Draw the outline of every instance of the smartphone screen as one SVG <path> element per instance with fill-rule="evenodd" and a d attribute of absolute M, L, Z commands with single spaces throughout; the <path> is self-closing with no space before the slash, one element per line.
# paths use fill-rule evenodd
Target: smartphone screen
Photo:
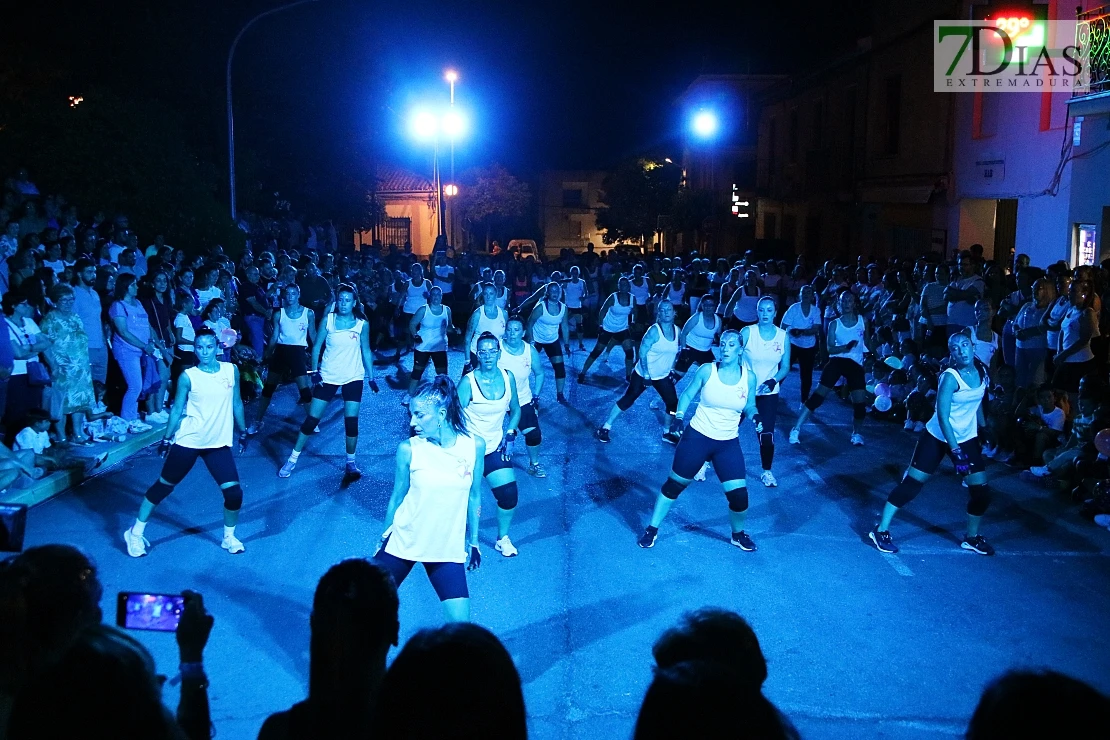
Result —
<path fill-rule="evenodd" d="M 171 632 L 176 630 L 184 607 L 184 596 L 176 594 L 153 594 L 129 592 L 119 592 L 117 603 L 117 625 L 126 629 L 164 631 Z"/>

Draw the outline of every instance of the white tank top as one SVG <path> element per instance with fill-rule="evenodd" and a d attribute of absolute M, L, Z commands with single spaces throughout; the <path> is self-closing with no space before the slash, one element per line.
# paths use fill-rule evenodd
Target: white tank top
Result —
<path fill-rule="evenodd" d="M 630 291 L 636 306 L 645 305 L 650 295 L 650 283 L 645 277 L 643 284 L 638 287 L 632 279 L 629 280 L 630 284 Z"/>
<path fill-rule="evenodd" d="M 712 328 L 705 326 L 703 315 L 700 311 L 688 319 L 688 325 L 693 321 L 693 326 L 687 334 L 685 341 L 687 346 L 697 351 L 710 351 L 714 338 L 721 328 L 721 318 L 714 314 Z"/>
<path fill-rule="evenodd" d="M 668 301 L 675 305 L 679 305 L 684 304 L 686 288 L 685 284 L 681 284 L 677 290 L 674 288 L 673 283 L 668 283 L 666 297 Z"/>
<path fill-rule="evenodd" d="M 532 366 L 532 352 L 530 343 L 522 342 L 523 351 L 518 355 L 513 354 L 507 346 L 503 346 L 498 363 L 499 367 L 512 373 L 516 381 L 518 403 L 523 406 L 531 402 L 533 397 L 530 385 L 530 378 Z"/>
<path fill-rule="evenodd" d="M 510 291 L 506 286 L 499 287 L 495 286 L 495 290 L 499 292 L 496 298 L 496 305 L 503 310 L 507 311 L 508 302 Z"/>
<path fill-rule="evenodd" d="M 579 279 L 577 282 L 570 280 L 563 284 L 563 291 L 565 303 L 568 308 L 578 309 L 582 307 L 582 299 L 585 293 L 585 281 Z"/>
<path fill-rule="evenodd" d="M 844 327 L 841 317 L 834 320 L 835 328 L 835 344 L 843 346 L 853 340 L 857 340 L 856 345 L 848 352 L 832 356 L 840 357 L 852 360 L 858 364 L 863 365 L 863 357 L 866 346 L 864 340 L 864 321 L 862 317 L 857 316 L 855 325 L 851 327 Z"/>
<path fill-rule="evenodd" d="M 758 396 L 758 387 L 765 381 L 777 374 L 781 360 L 785 352 L 787 337 L 785 330 L 774 326 L 774 337 L 769 340 L 764 340 L 756 324 L 745 329 L 747 336 L 743 351 L 743 361 L 746 367 L 754 373 Z M 777 383 L 771 394 L 778 394 L 780 387 Z"/>
<path fill-rule="evenodd" d="M 476 460 L 476 446 L 473 437 L 459 434 L 452 447 L 446 449 L 419 437 L 410 438 L 411 458 L 409 469 L 409 489 L 396 511 L 385 549 L 390 555 L 410 561 L 464 563 L 467 556 L 465 537 L 467 511 Z"/>
<path fill-rule="evenodd" d="M 503 308 L 498 307 L 496 317 L 491 320 L 486 313 L 485 307 L 480 307 L 476 312 L 479 317 L 475 331 L 470 346 L 470 352 L 476 354 L 477 350 L 477 339 L 485 332 L 489 332 L 496 336 L 500 343 L 505 333 L 507 321 L 507 316 Z"/>
<path fill-rule="evenodd" d="M 198 367 L 191 367 L 184 371 L 191 383 L 183 419 L 174 438 L 174 444 L 191 449 L 209 449 L 232 446 L 234 425 L 233 408 L 234 378 L 234 364 L 221 362 L 216 373 L 206 373 Z"/>
<path fill-rule="evenodd" d="M 743 366 L 739 383 L 734 386 L 724 384 L 720 379 L 717 372 L 717 362 L 710 365 L 710 376 L 702 390 L 699 404 L 690 425 L 694 429 L 709 438 L 720 441 L 738 438 L 738 429 L 743 411 L 747 404 L 749 370 Z"/>
<path fill-rule="evenodd" d="M 1062 321 L 1070 309 L 1071 305 L 1068 297 L 1064 296 L 1057 299 L 1049 308 L 1049 316 L 1054 321 Z M 1046 340 L 1047 348 L 1052 351 L 1058 351 L 1062 349 L 1060 342 L 1061 330 L 1050 330 L 1046 331 Z"/>
<path fill-rule="evenodd" d="M 980 340 L 977 336 L 973 334 L 972 341 L 975 357 L 986 366 L 990 367 L 992 359 L 998 349 L 998 336 L 992 331 L 992 336 L 990 341 Z"/>
<path fill-rule="evenodd" d="M 655 327 L 658 333 L 658 339 L 645 353 L 648 375 L 647 380 L 658 380 L 667 377 L 673 368 L 678 351 L 678 329 L 672 325 L 673 336 L 668 339 L 661 325 L 657 323 Z M 636 362 L 635 372 L 643 377 L 640 363 Z"/>
<path fill-rule="evenodd" d="M 612 304 L 606 313 L 604 321 L 602 323 L 602 328 L 609 333 L 617 333 L 629 329 L 629 316 L 632 311 L 634 301 L 631 297 L 627 306 L 621 304 L 618 297 L 619 293 L 614 293 Z"/>
<path fill-rule="evenodd" d="M 418 333 L 421 339 L 418 351 L 425 352 L 447 351 L 446 327 L 448 311 L 446 307 L 441 305 L 439 314 L 434 314 L 430 303 L 426 308 L 418 328 Z"/>
<path fill-rule="evenodd" d="M 1061 325 L 1060 340 L 1060 351 L 1071 347 L 1080 341 L 1081 329 L 1081 321 L 1085 310 L 1072 307 L 1067 312 Z M 1071 363 L 1084 362 L 1095 357 L 1088 341 L 1081 349 L 1065 358 L 1064 363 Z M 1091 337 L 1098 337 L 1098 316 L 1094 313 L 1094 325 Z"/>
<path fill-rule="evenodd" d="M 415 314 L 418 309 L 427 303 L 426 294 L 431 288 L 430 282 L 426 279 L 419 286 L 414 286 L 410 277 L 405 283 L 406 289 L 402 312 L 409 314 Z"/>
<path fill-rule="evenodd" d="M 433 271 L 434 277 L 434 285 L 440 288 L 443 295 L 451 295 L 453 291 L 453 280 L 455 268 L 449 265 L 435 266 Z M 409 283 L 411 286 L 411 277 Z"/>
<path fill-rule="evenodd" d="M 319 367 L 322 381 L 331 385 L 339 385 L 362 380 L 366 374 L 363 363 L 361 343 L 361 332 L 365 322 L 357 318 L 353 327 L 346 329 L 336 329 L 336 314 L 329 313 L 326 320 L 327 335 L 324 350 Z"/>
<path fill-rule="evenodd" d="M 279 314 L 279 327 L 278 344 L 307 347 L 308 325 L 308 313 L 309 309 L 302 307 L 301 315 L 295 319 L 288 316 L 286 309 L 282 307 Z"/>
<path fill-rule="evenodd" d="M 539 344 L 550 344 L 559 340 L 559 329 L 567 306 L 560 304 L 558 314 L 553 315 L 548 311 L 546 300 L 539 302 L 540 314 L 532 329 L 532 339 Z"/>
<path fill-rule="evenodd" d="M 503 396 L 499 399 L 487 399 L 481 391 L 473 372 L 466 375 L 471 385 L 472 397 L 464 412 L 468 431 L 482 438 L 486 445 L 487 454 L 492 453 L 500 447 L 503 438 L 504 422 L 511 400 L 511 390 L 509 377 L 503 368 L 497 368 L 502 374 L 505 386 Z"/>
<path fill-rule="evenodd" d="M 972 387 L 966 383 L 957 368 L 947 368 L 942 375 L 947 374 L 954 376 L 958 384 L 956 391 L 952 395 L 949 418 L 952 429 L 958 443 L 969 441 L 977 436 L 977 414 L 987 386 L 987 378 L 977 387 Z M 938 440 L 947 445 L 937 417 L 936 409 L 926 425 L 927 431 Z"/>
<path fill-rule="evenodd" d="M 744 322 L 753 323 L 758 320 L 757 309 L 758 303 L 762 297 L 762 293 L 757 286 L 756 295 L 748 295 L 745 291 L 745 287 L 742 286 L 737 289 L 737 298 L 733 308 L 733 314 L 736 319 Z"/>

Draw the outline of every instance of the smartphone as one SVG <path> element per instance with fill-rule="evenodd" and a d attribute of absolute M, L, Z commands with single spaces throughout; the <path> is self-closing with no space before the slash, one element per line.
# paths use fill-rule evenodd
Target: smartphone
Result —
<path fill-rule="evenodd" d="M 128 629 L 172 632 L 176 630 L 184 607 L 184 597 L 179 594 L 159 594 L 128 592 L 119 592 L 117 599 L 117 626 Z"/>
<path fill-rule="evenodd" d="M 28 507 L 24 504 L 6 504 L 0 504 L 0 551 L 11 552 L 22 552 Z"/>

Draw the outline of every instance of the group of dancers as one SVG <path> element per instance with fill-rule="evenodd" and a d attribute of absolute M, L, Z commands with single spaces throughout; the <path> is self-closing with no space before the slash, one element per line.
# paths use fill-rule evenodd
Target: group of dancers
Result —
<path fill-rule="evenodd" d="M 563 284 L 551 281 L 525 318 L 508 312 L 494 283 L 481 287 L 481 303 L 467 322 L 465 345 L 470 360 L 458 385 L 447 374 L 447 345 L 452 323 L 438 287 L 427 289 L 427 303 L 415 308 L 408 322 L 414 338 L 414 358 L 407 399 L 411 433 L 397 448 L 395 479 L 377 559 L 400 583 L 418 562 L 423 564 L 450 620 L 469 618 L 465 570 L 481 565 L 478 527 L 483 479 L 496 499 L 497 551 L 507 558 L 518 554 L 509 532 L 519 496 L 512 458 L 516 437 L 524 436 L 531 476 L 547 477 L 538 455 L 542 439 L 537 400 L 544 384 L 541 352 L 552 365 L 558 401 L 565 402 L 564 350 L 570 352 L 570 315 Z M 619 343 L 625 350 L 628 385 L 596 432 L 597 440 L 609 443 L 614 422 L 652 385 L 666 409 L 661 438 L 675 447 L 670 473 L 661 487 L 639 546 L 654 547 L 663 521 L 681 493 L 711 467 L 726 495 L 732 544 L 746 552 L 758 549 L 745 524 L 749 501 L 745 460 L 739 441 L 741 426 L 749 420 L 758 439 L 763 487 L 773 488 L 774 434 L 781 388 L 795 357 L 812 359 L 822 322 L 805 291 L 776 326 L 777 305 L 769 295 L 755 301 L 756 322 L 739 328 L 724 328 L 713 293 L 702 296 L 692 316 L 678 330 L 674 303 L 663 296 L 654 305 L 654 320 L 634 347 L 629 324 L 637 311 L 632 278 L 621 278 L 617 290 L 601 304 L 599 338 L 577 379 L 581 382 L 603 350 Z M 141 557 L 150 545 L 143 533 L 152 513 L 201 458 L 224 496 L 223 548 L 234 555 L 246 550 L 234 532 L 243 497 L 231 447 L 238 428 L 240 448 L 261 429 L 270 398 L 282 382 L 295 382 L 306 414 L 292 452 L 276 474 L 289 478 L 331 399 L 342 395 L 347 459 L 344 478 L 357 479 L 358 419 L 365 381 L 374 379 L 367 323 L 357 315 L 356 289 L 343 284 L 319 325 L 311 310 L 300 305 L 297 286 L 286 287 L 266 352 L 270 369 L 254 424 L 246 426 L 237 368 L 218 359 L 217 337 L 208 329 L 197 330 L 195 343 L 198 365 L 183 372 L 162 444 L 166 459 L 160 476 L 147 492 L 134 523 L 123 535 L 129 556 Z M 884 554 L 898 551 L 889 530 L 894 515 L 916 496 L 947 454 L 969 489 L 968 526 L 961 547 L 986 556 L 994 552 L 978 529 L 990 501 L 977 434 L 983 419 L 982 400 L 989 381 L 967 334 L 956 333 L 948 340 L 949 360 L 939 386 L 935 413 L 918 440 L 908 471 L 891 492 L 870 540 Z M 839 298 L 839 317 L 829 323 L 824 338 L 828 359 L 788 438 L 798 444 L 801 430 L 841 378 L 845 378 L 853 409 L 852 445 L 863 445 L 865 319 L 856 312 L 856 297 L 846 290 Z M 697 370 L 679 395 L 676 385 L 695 365 Z M 435 368 L 433 380 L 422 380 L 429 363 Z"/>

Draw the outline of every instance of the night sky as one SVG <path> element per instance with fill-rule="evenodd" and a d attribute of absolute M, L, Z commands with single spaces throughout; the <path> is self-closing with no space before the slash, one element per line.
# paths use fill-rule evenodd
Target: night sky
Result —
<path fill-rule="evenodd" d="M 355 150 L 417 168 L 431 156 L 407 135 L 407 119 L 421 101 L 446 104 L 448 89 L 442 74 L 449 65 L 458 68 L 457 105 L 469 115 L 472 131 L 456 150 L 459 169 L 499 162 L 524 175 L 548 168 L 604 167 L 649 148 L 676 149 L 681 116 L 674 100 L 698 73 L 793 72 L 853 41 L 862 12 L 846 18 L 835 4 L 727 2 L 646 3 L 562 2 L 359 2 L 355 0 L 319 0 L 259 21 L 245 36 L 236 55 L 234 74 L 238 146 L 257 155 L 265 168 L 323 167 L 330 159 Z M 228 46 L 237 29 L 255 13 L 282 4 L 275 1 L 179 0 L 175 3 L 49 1 L 25 4 L 1 26 L 0 52 L 62 80 L 79 95 L 104 85 L 125 94 L 158 98 L 177 106 L 200 154 L 223 167 L 227 156 L 222 77 Z"/>

